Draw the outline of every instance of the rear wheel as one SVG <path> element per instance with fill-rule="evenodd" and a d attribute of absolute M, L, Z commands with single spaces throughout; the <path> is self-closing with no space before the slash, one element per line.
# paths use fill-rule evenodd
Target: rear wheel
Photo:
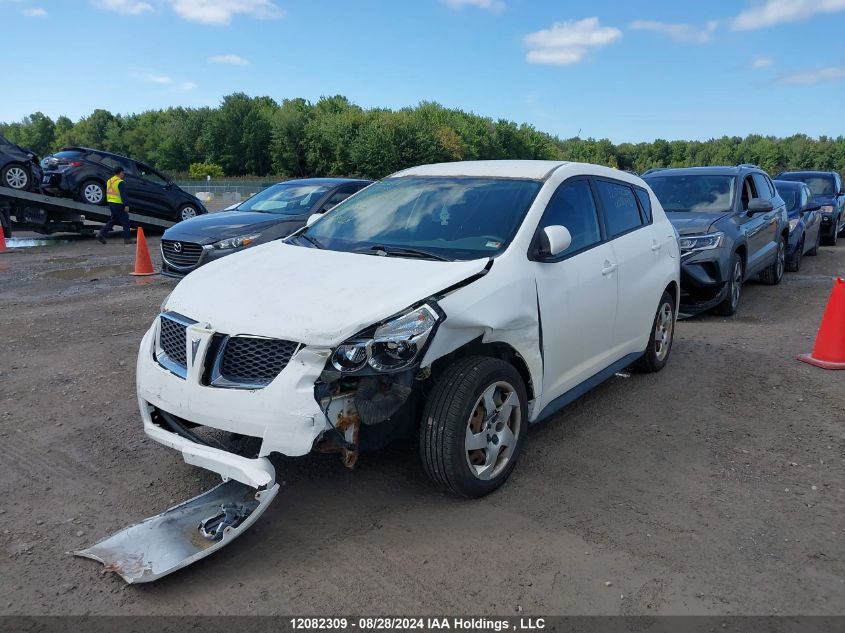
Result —
<path fill-rule="evenodd" d="M 802 256 L 805 244 L 805 239 L 803 235 L 798 246 L 794 252 L 786 259 L 786 270 L 790 272 L 798 272 L 800 269 Z"/>
<path fill-rule="evenodd" d="M 777 247 L 776 257 L 774 262 L 760 273 L 760 278 L 763 283 L 770 285 L 776 285 L 781 282 L 785 270 L 786 262 L 786 245 L 784 237 L 781 235 L 778 240 Z"/>
<path fill-rule="evenodd" d="M 9 164 L 2 171 L 2 178 L 0 181 L 5 186 L 17 190 L 25 191 L 30 188 L 31 178 L 29 171 L 23 166 L 15 164 Z"/>
<path fill-rule="evenodd" d="M 430 479 L 439 487 L 455 495 L 466 497 L 481 497 L 494 491 L 505 482 L 515 466 L 527 429 L 527 395 L 522 379 L 513 366 L 499 359 L 475 355 L 453 363 L 438 379 L 426 401 L 420 428 L 420 450 L 423 466 Z"/>
<path fill-rule="evenodd" d="M 103 184 L 95 180 L 88 180 L 81 185 L 79 189 L 79 196 L 82 202 L 95 205 L 102 205 L 106 204 L 106 199 L 105 190 Z"/>
<path fill-rule="evenodd" d="M 190 219 L 195 217 L 199 214 L 197 209 L 194 205 L 188 204 L 181 207 L 178 213 L 177 221 L 182 221 Z"/>
<path fill-rule="evenodd" d="M 728 281 L 728 289 L 726 298 L 713 310 L 718 314 L 724 316 L 732 316 L 737 311 L 742 289 L 744 273 L 744 267 L 742 258 L 738 253 L 734 253 L 732 258 L 730 270 L 730 277 Z"/>
<path fill-rule="evenodd" d="M 664 292 L 659 303 L 651 331 L 648 347 L 642 357 L 635 362 L 633 368 L 639 371 L 650 373 L 660 371 L 666 365 L 672 347 L 675 322 L 675 301 L 670 293 Z"/>

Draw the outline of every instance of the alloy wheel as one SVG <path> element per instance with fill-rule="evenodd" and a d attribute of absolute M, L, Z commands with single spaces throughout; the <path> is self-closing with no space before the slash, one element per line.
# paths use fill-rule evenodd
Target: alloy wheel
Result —
<path fill-rule="evenodd" d="M 776 271 L 777 279 L 779 279 L 783 277 L 785 269 L 785 254 L 786 250 L 785 243 L 782 239 L 779 244 L 779 248 L 777 258 L 777 267 Z"/>
<path fill-rule="evenodd" d="M 731 281 L 731 287 L 730 291 L 731 295 L 731 305 L 735 308 L 738 304 L 740 296 L 742 283 L 742 272 L 743 270 L 741 261 L 737 261 L 735 265 Z"/>
<path fill-rule="evenodd" d="M 466 427 L 465 440 L 466 459 L 474 476 L 482 480 L 488 480 L 497 476 L 505 469 L 514 453 L 522 422 L 521 413 L 522 409 L 518 394 L 512 385 L 503 380 L 490 385 L 484 390 L 474 406 Z"/>
<path fill-rule="evenodd" d="M 29 176 L 27 172 L 24 168 L 13 166 L 6 171 L 5 181 L 8 186 L 13 189 L 24 189 L 28 186 L 29 180 Z"/>
<path fill-rule="evenodd" d="M 83 194 L 85 201 L 91 204 L 100 204 L 103 199 L 103 191 L 101 187 L 93 182 L 84 187 Z"/>
<path fill-rule="evenodd" d="M 196 209 L 192 206 L 184 206 L 180 212 L 180 216 L 181 220 L 187 220 L 196 217 L 197 213 Z"/>
<path fill-rule="evenodd" d="M 658 361 L 661 362 L 666 358 L 670 350 L 673 336 L 674 324 L 674 309 L 671 303 L 664 301 L 659 310 L 654 334 L 655 352 Z"/>

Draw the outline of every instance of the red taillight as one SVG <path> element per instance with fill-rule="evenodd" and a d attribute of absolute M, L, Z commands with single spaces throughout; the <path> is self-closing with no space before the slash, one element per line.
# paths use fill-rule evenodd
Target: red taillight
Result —
<path fill-rule="evenodd" d="M 82 166 L 82 162 L 78 161 L 71 161 L 68 166 L 71 168 L 74 168 Z"/>

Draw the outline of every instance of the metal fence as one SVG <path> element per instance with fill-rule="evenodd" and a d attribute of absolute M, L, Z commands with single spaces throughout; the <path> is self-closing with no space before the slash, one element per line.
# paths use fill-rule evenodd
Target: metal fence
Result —
<path fill-rule="evenodd" d="M 174 182 L 180 188 L 196 196 L 205 203 L 209 210 L 217 210 L 239 202 L 275 183 L 276 181 L 244 180 L 183 180 Z"/>

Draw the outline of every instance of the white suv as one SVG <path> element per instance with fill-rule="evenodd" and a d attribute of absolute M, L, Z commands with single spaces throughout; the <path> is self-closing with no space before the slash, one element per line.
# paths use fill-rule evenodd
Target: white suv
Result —
<path fill-rule="evenodd" d="M 679 288 L 679 254 L 676 234 L 655 196 L 640 177 L 590 164 L 544 161 L 480 161 L 429 165 L 408 169 L 369 186 L 288 239 L 259 246 L 202 267 L 180 281 L 142 342 L 137 364 L 137 393 L 147 435 L 182 452 L 186 461 L 261 490 L 274 484 L 275 474 L 267 456 L 275 452 L 290 456 L 335 449 L 352 466 L 361 451 L 377 449 L 396 438 L 418 432 L 423 467 L 434 483 L 459 496 L 478 497 L 497 489 L 513 471 L 529 425 L 544 419 L 619 370 L 633 364 L 648 372 L 662 369 L 671 350 Z M 244 454 L 220 444 L 220 430 L 255 438 L 256 451 Z"/>

